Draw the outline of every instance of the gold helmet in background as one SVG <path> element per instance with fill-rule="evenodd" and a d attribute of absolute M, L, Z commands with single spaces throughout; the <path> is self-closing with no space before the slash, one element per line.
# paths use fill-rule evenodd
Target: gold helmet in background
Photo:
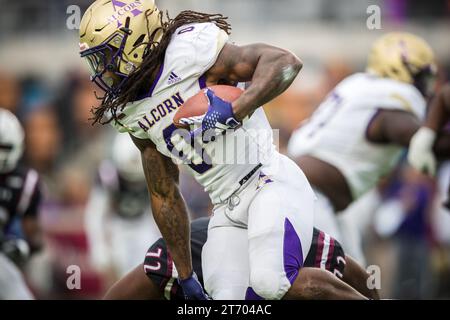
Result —
<path fill-rule="evenodd" d="M 156 43 L 161 39 L 162 33 L 160 13 L 153 0 L 96 0 L 86 11 L 81 21 L 80 28 L 80 56 L 87 60 L 92 74 L 92 80 L 104 90 L 108 92 L 114 92 L 118 90 L 125 80 L 142 62 L 148 48 L 148 43 Z"/>
<path fill-rule="evenodd" d="M 384 35 L 374 42 L 368 58 L 367 71 L 379 76 L 393 79 L 416 86 L 424 95 L 428 95 L 437 71 L 433 52 L 431 48 L 424 40 L 419 37 L 409 33 L 399 32 L 393 32 Z"/>

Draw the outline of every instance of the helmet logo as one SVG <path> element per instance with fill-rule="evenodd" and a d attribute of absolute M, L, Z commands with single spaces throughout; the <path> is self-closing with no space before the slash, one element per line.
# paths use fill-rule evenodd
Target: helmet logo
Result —
<path fill-rule="evenodd" d="M 114 8 L 115 14 L 107 18 L 108 22 L 110 23 L 117 22 L 117 26 L 118 28 L 122 26 L 123 25 L 121 21 L 120 22 L 120 18 L 126 14 L 126 13 L 131 12 L 133 15 L 135 17 L 142 13 L 142 11 L 138 9 L 138 6 L 142 6 L 141 0 L 137 0 L 131 3 L 127 4 L 122 2 L 118 0 L 112 0 L 112 3 Z"/>

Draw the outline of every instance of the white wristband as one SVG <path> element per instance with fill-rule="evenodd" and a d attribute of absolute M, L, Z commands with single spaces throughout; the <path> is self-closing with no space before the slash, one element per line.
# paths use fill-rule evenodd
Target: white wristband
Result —
<path fill-rule="evenodd" d="M 433 130 L 427 127 L 421 127 L 415 134 L 413 138 L 414 142 L 414 143 L 418 143 L 428 149 L 431 149 L 436 139 L 436 132 Z"/>

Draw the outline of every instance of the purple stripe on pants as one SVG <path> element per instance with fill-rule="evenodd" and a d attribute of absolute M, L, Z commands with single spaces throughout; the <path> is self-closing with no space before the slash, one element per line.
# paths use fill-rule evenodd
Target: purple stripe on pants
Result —
<path fill-rule="evenodd" d="M 284 262 L 284 267 L 286 275 L 291 284 L 295 281 L 299 271 L 299 269 L 303 267 L 303 256 L 301 242 L 299 237 L 290 221 L 286 217 L 285 222 L 285 226 L 283 250 Z"/>
<path fill-rule="evenodd" d="M 283 257 L 284 265 L 284 269 L 287 277 L 292 285 L 295 280 L 299 271 L 299 269 L 303 267 L 303 256 L 301 242 L 299 237 L 290 221 L 286 217 L 284 227 Z M 250 300 L 265 300 L 257 294 L 250 286 L 246 292 L 245 300 Z"/>
<path fill-rule="evenodd" d="M 245 300 L 264 300 L 264 299 L 254 292 L 254 290 L 250 287 L 246 290 Z"/>

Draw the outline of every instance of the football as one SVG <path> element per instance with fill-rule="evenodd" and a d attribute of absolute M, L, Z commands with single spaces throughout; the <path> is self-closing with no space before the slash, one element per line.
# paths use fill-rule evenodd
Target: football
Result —
<path fill-rule="evenodd" d="M 175 115 L 173 121 L 175 125 L 180 128 L 184 128 L 188 129 L 188 126 L 179 122 L 180 119 L 185 118 L 202 115 L 206 113 L 208 109 L 208 100 L 205 93 L 205 89 L 203 89 L 196 94 L 188 99 L 179 109 Z M 233 86 L 223 85 L 215 85 L 208 88 L 214 91 L 215 95 L 226 101 L 231 102 L 235 101 L 243 92 L 243 90 L 239 88 Z"/>

